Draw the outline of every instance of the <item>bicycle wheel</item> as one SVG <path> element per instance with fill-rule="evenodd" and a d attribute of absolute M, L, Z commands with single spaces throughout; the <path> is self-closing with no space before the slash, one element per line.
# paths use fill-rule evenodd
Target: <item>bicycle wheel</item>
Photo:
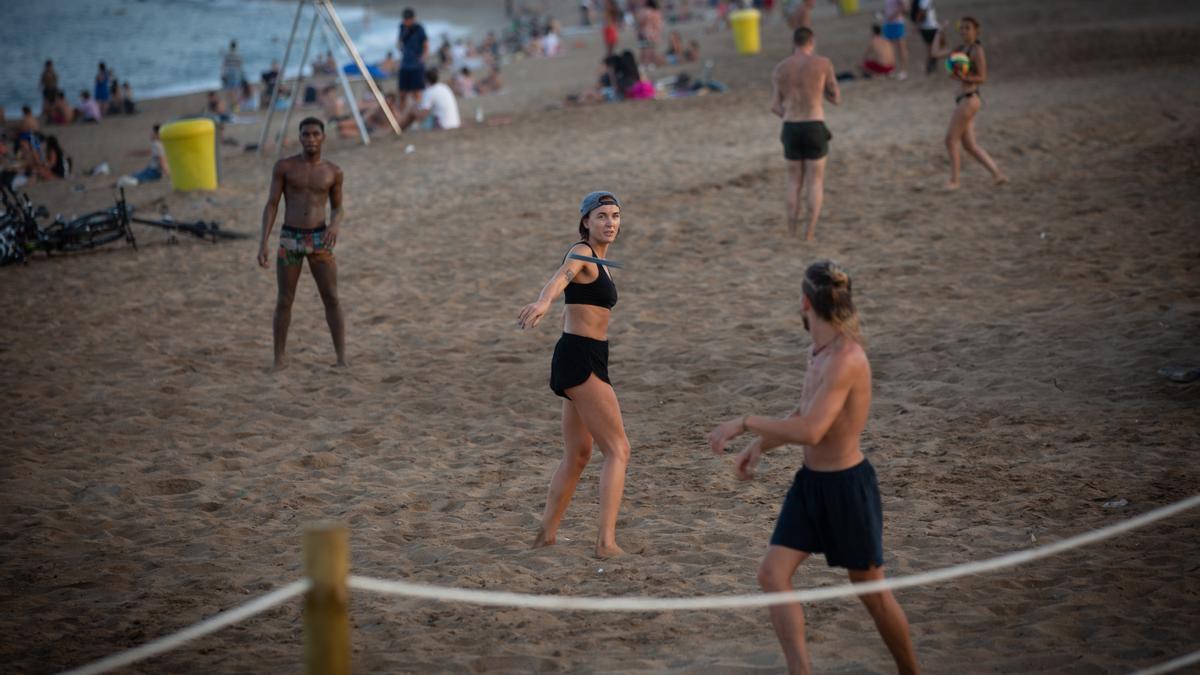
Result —
<path fill-rule="evenodd" d="M 125 225 L 111 212 L 95 212 L 81 217 L 63 225 L 51 234 L 56 247 L 60 250 L 69 252 L 92 249 L 124 238 L 128 241 L 132 239 Z"/>

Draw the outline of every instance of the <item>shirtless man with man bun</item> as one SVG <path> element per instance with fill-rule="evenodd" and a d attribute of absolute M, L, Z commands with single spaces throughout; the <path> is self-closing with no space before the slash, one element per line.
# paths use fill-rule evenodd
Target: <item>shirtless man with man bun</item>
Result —
<path fill-rule="evenodd" d="M 791 579 L 801 563 L 815 553 L 823 553 L 829 566 L 846 568 L 852 583 L 883 580 L 882 506 L 875 470 L 860 450 L 860 437 L 867 421 L 871 400 L 871 372 L 851 294 L 851 279 L 845 270 L 829 260 L 810 264 L 802 280 L 802 320 L 813 341 L 798 408 L 783 419 L 747 414 L 732 419 L 715 428 L 708 437 L 712 451 L 722 455 L 728 442 L 744 432 L 757 436 L 736 458 L 735 471 L 742 480 L 750 480 L 764 452 L 786 444 L 803 445 L 803 462 L 785 499 L 767 551 L 758 569 L 758 580 L 764 592 L 784 592 L 793 590 Z M 919 672 L 905 614 L 889 590 L 860 596 L 902 674 Z M 771 620 L 792 675 L 811 673 L 805 638 L 805 622 L 802 607 L 797 603 L 770 607 Z"/>

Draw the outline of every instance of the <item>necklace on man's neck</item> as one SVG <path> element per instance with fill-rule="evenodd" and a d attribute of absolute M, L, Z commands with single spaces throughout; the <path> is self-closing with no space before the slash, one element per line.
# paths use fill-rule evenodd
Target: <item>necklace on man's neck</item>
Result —
<path fill-rule="evenodd" d="M 818 355 L 832 344 L 838 340 L 838 336 L 836 336 L 820 347 L 814 346 L 812 354 L 812 358 L 816 358 Z"/>

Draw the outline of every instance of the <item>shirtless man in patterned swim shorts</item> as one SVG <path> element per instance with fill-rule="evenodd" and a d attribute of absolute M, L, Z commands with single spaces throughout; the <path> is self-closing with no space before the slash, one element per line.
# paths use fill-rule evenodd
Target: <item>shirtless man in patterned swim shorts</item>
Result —
<path fill-rule="evenodd" d="M 312 117 L 300 121 L 299 130 L 302 153 L 279 161 L 274 165 L 268 200 L 263 210 L 261 240 L 257 258 L 258 264 L 265 269 L 269 266 L 269 238 L 275 222 L 281 194 L 285 200 L 285 219 L 281 232 L 276 265 L 278 292 L 273 323 L 274 345 L 274 371 L 286 367 L 285 350 L 293 300 L 305 258 L 324 304 L 326 318 L 332 337 L 339 367 L 345 367 L 344 321 L 337 294 L 337 270 L 333 252 L 344 216 L 342 195 L 343 173 L 337 165 L 322 159 L 321 148 L 325 138 L 324 123 Z M 326 202 L 330 205 L 331 215 L 326 224 Z"/>

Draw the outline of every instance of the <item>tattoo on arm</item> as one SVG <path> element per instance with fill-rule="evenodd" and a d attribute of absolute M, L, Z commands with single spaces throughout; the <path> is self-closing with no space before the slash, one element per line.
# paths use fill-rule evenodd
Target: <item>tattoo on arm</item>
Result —
<path fill-rule="evenodd" d="M 572 280 L 575 275 L 573 271 L 568 269 L 564 273 L 565 279 L 569 282 Z"/>

